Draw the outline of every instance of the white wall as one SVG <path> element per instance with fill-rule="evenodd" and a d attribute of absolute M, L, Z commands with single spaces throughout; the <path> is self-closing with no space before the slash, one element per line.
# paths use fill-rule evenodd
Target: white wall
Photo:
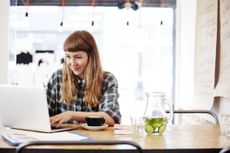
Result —
<path fill-rule="evenodd" d="M 0 11 L 1 9 L 0 18 L 0 84 L 3 83 L 7 83 L 8 65 L 7 67 L 8 59 L 8 29 L 9 13 L 9 9 L 10 1 L 8 0 L 0 0 Z"/>
<path fill-rule="evenodd" d="M 176 25 L 177 36 L 176 41 L 177 42 L 176 46 L 177 46 L 176 50 L 177 54 L 176 57 L 177 61 L 176 65 L 177 69 L 176 84 L 177 89 L 176 90 L 176 107 L 182 108 L 186 108 L 192 105 L 193 99 L 193 94 L 194 80 L 193 82 L 194 76 L 194 63 L 195 41 L 195 36 L 196 14 L 196 0 L 177 0 L 177 7 L 176 14 L 177 18 Z"/>
<path fill-rule="evenodd" d="M 189 107 L 193 105 L 194 90 L 194 65 L 195 43 L 195 38 L 196 16 L 196 4 L 197 0 L 177 0 L 177 36 L 176 40 L 177 44 L 177 57 L 176 55 L 177 61 L 177 65 L 176 88 L 177 86 L 176 93 L 176 107 L 178 108 L 189 109 Z M 230 111 L 230 99 L 224 98 L 215 98 L 213 106 L 211 110 L 217 114 L 222 113 L 229 113 Z"/>

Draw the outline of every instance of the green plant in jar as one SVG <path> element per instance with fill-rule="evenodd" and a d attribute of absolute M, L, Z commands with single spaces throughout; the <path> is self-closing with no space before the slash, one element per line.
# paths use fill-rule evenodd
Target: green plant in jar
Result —
<path fill-rule="evenodd" d="M 145 121 L 145 130 L 147 134 L 161 134 L 165 131 L 167 123 L 167 118 L 161 117 L 156 117 L 152 118 L 146 118 Z"/>

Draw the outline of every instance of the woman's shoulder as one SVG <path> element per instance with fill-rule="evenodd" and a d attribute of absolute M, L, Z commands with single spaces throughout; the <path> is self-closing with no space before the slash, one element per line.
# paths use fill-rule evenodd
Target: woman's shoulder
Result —
<path fill-rule="evenodd" d="M 54 82 L 52 81 L 56 82 L 57 80 L 61 80 L 62 78 L 63 70 L 62 69 L 58 69 L 56 70 L 52 73 L 52 74 L 50 78 L 50 82 Z"/>
<path fill-rule="evenodd" d="M 63 72 L 63 71 L 60 67 L 60 69 L 55 70 L 52 74 L 53 77 L 60 76 L 62 76 Z"/>
<path fill-rule="evenodd" d="M 58 87 L 60 87 L 60 85 L 62 81 L 62 72 L 63 74 L 62 69 L 58 69 L 56 70 L 52 73 L 50 78 L 49 79 L 47 84 L 47 88 L 51 90 L 52 89 Z"/>
<path fill-rule="evenodd" d="M 115 75 L 112 73 L 108 71 L 104 71 L 104 77 L 105 79 L 110 78 L 115 78 Z"/>
<path fill-rule="evenodd" d="M 103 87 L 104 85 L 103 90 L 105 92 L 109 90 L 113 90 L 117 88 L 118 88 L 118 82 L 114 74 L 110 72 L 104 71 L 104 83 Z"/>
<path fill-rule="evenodd" d="M 105 82 L 109 83 L 113 83 L 111 82 L 116 83 L 117 83 L 117 80 L 114 74 L 110 72 L 106 71 L 104 71 L 104 78 Z"/>

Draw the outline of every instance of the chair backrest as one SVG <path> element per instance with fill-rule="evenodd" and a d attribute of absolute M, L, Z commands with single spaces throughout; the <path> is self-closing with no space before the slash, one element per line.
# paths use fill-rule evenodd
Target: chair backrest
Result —
<path fill-rule="evenodd" d="M 176 114 L 190 114 L 195 115 L 204 114 L 209 115 L 215 120 L 215 124 L 219 124 L 219 120 L 217 115 L 213 112 L 208 110 L 173 110 L 173 113 Z"/>
<path fill-rule="evenodd" d="M 224 147 L 226 148 L 221 149 L 219 153 L 230 153 L 230 146 L 228 147 Z"/>
<path fill-rule="evenodd" d="M 34 146 L 51 145 L 127 145 L 135 147 L 135 148 L 138 152 L 139 153 L 143 153 L 142 147 L 138 144 L 136 142 L 130 141 L 120 141 L 116 140 L 106 141 L 98 141 L 88 140 L 86 141 L 33 141 L 21 144 L 16 148 L 16 153 L 21 153 L 29 146 Z M 52 148 L 49 148 L 49 150 L 52 150 Z M 46 151 L 47 153 L 47 150 Z"/>

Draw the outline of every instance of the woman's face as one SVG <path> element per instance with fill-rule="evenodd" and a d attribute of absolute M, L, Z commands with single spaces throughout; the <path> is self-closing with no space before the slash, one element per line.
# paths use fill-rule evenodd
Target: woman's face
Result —
<path fill-rule="evenodd" d="M 84 78 L 85 71 L 88 63 L 88 56 L 86 52 L 82 51 L 79 51 L 75 52 L 65 52 L 65 59 L 68 66 L 73 72 L 73 73 L 81 79 L 85 79 Z"/>

